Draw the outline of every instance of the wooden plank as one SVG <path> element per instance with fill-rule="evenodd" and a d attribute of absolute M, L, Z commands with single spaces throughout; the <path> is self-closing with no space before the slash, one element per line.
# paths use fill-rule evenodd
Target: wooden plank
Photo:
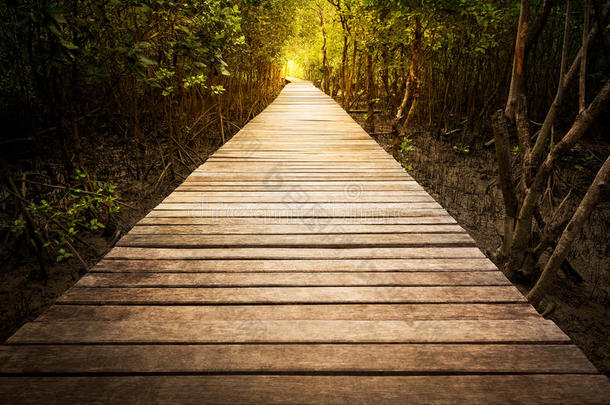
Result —
<path fill-rule="evenodd" d="M 328 203 L 373 202 L 371 203 L 384 202 L 394 203 L 403 202 L 433 202 L 433 198 L 423 191 L 400 192 L 367 192 L 356 189 L 343 192 L 305 192 L 297 189 L 289 192 L 284 191 L 252 192 L 243 191 L 239 192 L 183 192 L 173 193 L 163 200 L 163 204 L 176 203 L 265 203 L 289 203 L 293 202 Z"/>
<path fill-rule="evenodd" d="M 607 377 L 598 375 L 508 375 L 446 376 L 317 376 L 301 375 L 297 376 L 261 375 L 209 375 L 205 376 L 180 376 L 30 377 L 3 377 L 0 384 L 0 396 L 12 404 L 61 405 L 76 403 L 81 404 L 131 404 L 135 403 L 163 405 L 189 404 L 248 403 L 283 404 L 298 402 L 314 405 L 321 404 L 364 404 L 368 403 L 399 404 L 411 403 L 422 404 L 456 404 L 487 405 L 491 404 L 576 405 L 606 405 L 609 391 Z"/>
<path fill-rule="evenodd" d="M 403 181 L 408 179 L 407 175 L 399 174 L 392 175 L 390 174 L 370 174 L 334 173 L 326 175 L 322 173 L 289 173 L 284 174 L 272 172 L 273 173 L 241 173 L 237 174 L 227 173 L 221 176 L 216 174 L 201 172 L 197 174 L 190 175 L 185 181 L 185 183 L 206 181 L 210 180 L 215 181 L 264 181 L 270 179 L 289 181 L 326 181 L 324 180 L 334 181 L 341 180 L 355 182 L 378 181 Z"/>
<path fill-rule="evenodd" d="M 375 211 L 380 212 L 406 210 L 412 210 L 441 209 L 440 205 L 435 202 L 426 202 L 384 203 L 383 202 L 371 203 L 350 202 L 346 203 L 326 203 L 302 202 L 300 193 L 296 192 L 287 194 L 285 202 L 275 203 L 271 202 L 267 203 L 263 202 L 255 203 L 225 203 L 209 202 L 205 200 L 193 203 L 161 203 L 155 207 L 155 211 L 162 210 L 188 210 L 192 211 L 223 210 L 229 209 L 234 210 L 234 214 L 239 211 L 246 210 L 276 210 L 309 211 L 328 212 L 352 210 L 357 211 Z"/>
<path fill-rule="evenodd" d="M 129 321 L 133 322 L 146 321 L 172 321 L 178 319 L 184 321 L 223 320 L 337 320 L 495 320 L 538 319 L 538 314 L 529 304 L 505 304 L 351 304 L 343 305 L 331 304 L 309 305 L 263 305 L 165 306 L 146 305 L 142 306 L 107 305 L 54 305 L 39 317 L 39 321 Z"/>
<path fill-rule="evenodd" d="M 449 246 L 462 246 L 467 247 L 476 246 L 471 237 L 465 233 L 447 234 L 385 234 L 381 236 L 375 236 L 368 234 L 302 234 L 298 235 L 288 234 L 281 235 L 269 234 L 221 234 L 209 235 L 205 234 L 187 235 L 149 234 L 145 235 L 135 234 L 127 234 L 117 242 L 116 246 L 127 247 L 174 248 L 172 247 L 189 248 L 224 247 L 233 249 L 244 247 L 322 247 L 344 247 L 353 248 L 360 247 L 393 246 L 406 247 Z"/>
<path fill-rule="evenodd" d="M 93 273 L 85 275 L 75 286 L 79 287 L 241 287 L 264 286 L 395 286 L 482 285 L 511 285 L 507 278 L 500 271 L 482 272 L 393 272 L 325 273 L 188 273 Z"/>
<path fill-rule="evenodd" d="M 377 237 L 381 234 L 396 234 L 461 233 L 466 232 L 458 225 L 371 225 L 337 224 L 333 226 L 329 226 L 325 233 L 318 224 L 298 224 L 294 225 L 280 224 L 269 224 L 265 225 L 251 224 L 247 226 L 227 224 L 183 225 L 150 225 L 141 222 L 129 231 L 129 235 L 192 235 L 233 234 L 247 235 L 254 234 L 274 234 L 278 235 L 301 234 L 348 234 L 352 233 L 367 234 L 372 238 Z"/>
<path fill-rule="evenodd" d="M 231 249 L 211 248 L 200 248 L 180 249 L 158 248 L 116 247 L 107 254 L 105 258 L 118 259 L 253 259 L 314 259 L 327 258 L 331 260 L 346 259 L 355 259 L 432 258 L 436 259 L 447 258 L 458 258 L 473 259 L 486 257 L 476 247 L 435 247 L 431 248 L 415 247 L 398 247 L 386 248 L 382 247 L 368 248 L 293 248 L 289 249 L 277 248 L 235 248 Z"/>
<path fill-rule="evenodd" d="M 175 189 L 176 192 L 187 191 L 238 191 L 242 192 L 253 191 L 273 191 L 292 190 L 296 189 L 302 191 L 326 191 L 345 192 L 346 188 L 351 188 L 364 191 L 378 191 L 382 190 L 395 191 L 419 191 L 423 190 L 418 184 L 413 181 L 394 181 L 390 182 L 374 181 L 361 182 L 354 186 L 350 186 L 350 183 L 329 181 L 319 182 L 310 182 L 282 181 L 275 179 L 270 179 L 264 182 L 214 181 L 197 182 L 193 181 L 187 183 L 183 183 Z"/>
<path fill-rule="evenodd" d="M 253 320 L 235 321 L 140 321 L 136 323 L 123 321 L 109 322 L 85 321 L 47 322 L 32 322 L 25 325 L 7 341 L 11 344 L 42 344 L 129 343 L 136 344 L 171 343 L 358 343 L 568 343 L 569 339 L 553 322 L 541 319 L 529 320 L 466 320 L 410 321 L 278 320 Z"/>
<path fill-rule="evenodd" d="M 317 232 L 322 233 L 328 233 L 335 229 L 341 229 L 345 226 L 352 226 L 375 225 L 381 232 L 386 229 L 385 225 L 420 225 L 455 224 L 455 220 L 448 215 L 443 216 L 425 217 L 427 216 L 416 217 L 374 217 L 352 218 L 314 218 L 274 217 L 234 217 L 228 218 L 210 217 L 206 218 L 200 217 L 184 217 L 164 218 L 146 217 L 141 219 L 137 225 L 225 225 L 241 226 L 248 228 L 254 225 L 295 225 L 307 227 L 309 229 L 318 229 Z M 378 225 L 384 225 L 382 228 Z"/>
<path fill-rule="evenodd" d="M 156 259 L 148 257 L 143 257 L 136 260 L 112 259 L 107 256 L 91 269 L 92 272 L 122 272 L 126 271 L 139 272 L 184 272 L 188 273 L 199 272 L 306 272 L 312 273 L 333 271 L 340 272 L 431 271 L 483 271 L 498 270 L 489 259 L 483 257 L 466 259 L 462 258 L 408 259 L 374 259 L 293 260 L 276 259 L 272 260 L 213 260 L 209 259 L 197 260 Z"/>
<path fill-rule="evenodd" d="M 308 345 L 297 344 L 289 345 L 124 345 L 0 346 L 0 374 L 26 374 L 155 373 L 292 373 L 377 373 L 384 374 L 407 373 L 555 373 L 564 374 L 575 373 L 598 374 L 596 370 L 577 347 L 572 345 L 478 345 L 380 344 L 358 345 L 351 344 L 331 345 L 326 344 Z"/>
<path fill-rule="evenodd" d="M 212 288 L 141 288 L 137 287 L 125 288 L 104 288 L 72 287 L 58 299 L 56 303 L 85 304 L 142 304 L 189 305 L 226 303 L 239 304 L 266 304 L 275 303 L 279 304 L 312 303 L 483 303 L 510 303 L 527 302 L 515 286 L 437 286 L 415 287 L 286 287 Z"/>
<path fill-rule="evenodd" d="M 332 209 L 317 207 L 316 204 L 311 204 L 311 207 L 286 209 L 255 209 L 242 210 L 227 205 L 213 209 L 207 209 L 208 205 L 200 205 L 194 204 L 193 209 L 170 210 L 153 210 L 145 217 L 152 218 L 188 217 L 190 218 L 204 217 L 219 218 L 224 217 L 232 219 L 236 217 L 260 217 L 271 221 L 275 218 L 327 218 L 338 217 L 351 218 L 374 217 L 427 217 L 436 216 L 441 217 L 448 216 L 447 212 L 442 208 L 430 209 L 421 208 L 404 209 L 358 208 L 340 207 Z"/>
<path fill-rule="evenodd" d="M 386 173 L 403 173 L 404 169 L 399 165 L 393 162 L 386 162 L 385 164 L 380 162 L 365 162 L 361 164 L 353 164 L 341 162 L 312 162 L 302 161 L 288 162 L 262 161 L 254 165 L 249 161 L 236 161 L 230 162 L 219 160 L 211 160 L 196 168 L 196 173 L 208 172 L 223 173 L 260 172 L 268 173 L 272 172 L 321 173 L 319 172 L 332 173 L 338 172 L 343 173 L 367 173 L 372 171 L 376 171 Z M 253 142 L 248 140 L 246 143 Z"/>
<path fill-rule="evenodd" d="M 405 170 L 396 162 L 391 161 L 371 163 L 363 163 L 356 165 L 339 162 L 293 162 L 287 161 L 285 162 L 260 162 L 256 165 L 256 169 L 260 171 L 266 169 L 282 169 L 313 170 L 343 171 L 348 170 L 354 170 L 363 171 L 373 169 L 384 169 Z M 196 170 L 209 170 L 239 172 L 253 169 L 251 162 L 227 162 L 220 158 L 208 160 Z M 254 142 L 261 141 L 258 139 L 250 139 L 239 142 L 246 146 L 250 145 Z M 327 144 L 332 141 L 316 139 L 311 142 L 319 145 L 320 142 Z M 337 142 L 346 142 L 343 138 Z M 304 140 L 300 142 L 308 142 Z"/>

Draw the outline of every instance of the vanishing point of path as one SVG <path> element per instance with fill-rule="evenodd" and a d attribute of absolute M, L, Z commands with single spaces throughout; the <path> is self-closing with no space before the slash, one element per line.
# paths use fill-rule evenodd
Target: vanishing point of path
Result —
<path fill-rule="evenodd" d="M 334 101 L 307 82 L 295 81 L 264 111 L 239 132 L 128 233 L 107 256 L 38 319 L 23 326 L 0 349 L 0 404 L 84 404 L 327 403 L 466 404 L 526 403 L 531 404 L 605 404 L 610 397 L 609 382 L 554 323 L 541 317 L 481 252 L 467 233 L 389 156 Z"/>

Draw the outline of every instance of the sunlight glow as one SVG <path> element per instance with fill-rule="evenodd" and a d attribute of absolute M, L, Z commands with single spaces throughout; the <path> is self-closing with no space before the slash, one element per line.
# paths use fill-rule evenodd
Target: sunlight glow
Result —
<path fill-rule="evenodd" d="M 302 78 L 303 72 L 303 70 L 299 64 L 293 60 L 289 60 L 285 62 L 283 69 L 283 75 L 284 77 L 289 76 L 300 78 Z"/>

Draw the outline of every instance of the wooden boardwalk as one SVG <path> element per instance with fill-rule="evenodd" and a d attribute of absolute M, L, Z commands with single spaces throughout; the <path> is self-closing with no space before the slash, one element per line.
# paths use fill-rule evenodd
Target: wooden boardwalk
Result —
<path fill-rule="evenodd" d="M 466 232 L 391 158 L 334 101 L 306 82 L 294 82 L 261 114 L 255 118 L 128 233 L 109 254 L 37 320 L 22 327 L 0 349 L 0 404 L 67 404 L 342 403 L 451 404 L 607 404 L 610 396 L 609 382 L 553 322 L 544 320 L 481 252 Z"/>

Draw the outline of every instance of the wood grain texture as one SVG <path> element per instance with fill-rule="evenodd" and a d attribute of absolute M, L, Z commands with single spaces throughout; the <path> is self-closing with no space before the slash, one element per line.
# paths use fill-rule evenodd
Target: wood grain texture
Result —
<path fill-rule="evenodd" d="M 325 235 L 321 237 L 329 235 L 359 234 L 376 235 L 370 238 L 384 238 L 383 234 L 394 234 L 461 233 L 465 231 L 458 225 L 450 225 L 446 224 L 438 225 L 427 224 L 419 225 L 380 225 L 332 224 L 327 229 L 323 229 L 319 226 L 311 226 L 311 224 L 297 224 L 293 225 L 287 224 L 250 224 L 246 226 L 234 224 L 207 224 L 203 225 L 195 224 L 159 224 L 153 225 L 139 224 L 130 231 L 129 235 L 206 235 L 214 234 L 265 235 L 269 234 L 278 235 L 299 235 L 308 234 Z"/>
<path fill-rule="evenodd" d="M 497 270 L 494 264 L 485 257 L 469 258 L 442 258 L 428 259 L 424 258 L 398 259 L 369 258 L 363 259 L 336 259 L 328 260 L 312 259 L 308 260 L 296 259 L 233 259 L 229 260 L 215 259 L 210 259 L 203 256 L 199 259 L 186 257 L 171 260 L 161 258 L 157 259 L 145 257 L 140 257 L 133 261 L 129 257 L 121 258 L 113 258 L 107 257 L 92 268 L 91 272 L 248 272 L 374 272 L 397 271 L 401 272 L 418 271 L 482 271 Z"/>
<path fill-rule="evenodd" d="M 503 285 L 511 285 L 506 277 L 499 271 L 474 271 L 470 272 L 374 272 L 340 273 L 333 272 L 315 273 L 294 272 L 290 273 L 194 273 L 91 273 L 86 275 L 77 283 L 76 287 L 189 287 L 219 287 L 294 286 L 325 287 L 336 286 L 437 286 L 444 285 L 451 286 L 468 285 L 472 286 Z"/>
<path fill-rule="evenodd" d="M 161 343 L 378 343 L 546 343 L 569 342 L 569 338 L 551 321 L 541 319 L 521 320 L 481 320 L 397 321 L 295 320 L 265 320 L 252 319 L 236 321 L 142 321 L 138 322 L 112 321 L 79 321 L 33 322 L 26 324 L 7 341 L 12 344 L 89 343 L 132 343 L 136 344 Z"/>
<path fill-rule="evenodd" d="M 554 323 L 541 317 L 447 212 L 330 98 L 305 81 L 288 84 L 279 97 L 204 163 L 132 229 L 99 263 L 40 316 L 17 331 L 0 349 L 0 404 L 215 404 L 224 403 L 289 404 L 607 404 L 610 393 L 608 382 Z"/>
<path fill-rule="evenodd" d="M 57 300 L 58 303 L 85 304 L 132 304 L 136 305 L 151 304 L 179 305 L 188 304 L 192 305 L 203 304 L 274 304 L 300 303 L 304 304 L 323 303 L 377 303 L 381 302 L 394 303 L 515 303 L 527 301 L 514 286 L 475 286 L 373 287 L 259 287 L 237 288 L 230 287 L 216 288 L 195 287 L 191 288 L 178 287 L 168 288 L 142 288 L 138 287 L 120 288 L 73 287 Z"/>
<path fill-rule="evenodd" d="M 386 234 L 380 237 L 372 236 L 368 234 L 310 234 L 298 235 L 252 234 L 244 235 L 226 234 L 204 235 L 187 235 L 149 234 L 145 235 L 129 234 L 123 237 L 116 245 L 123 247 L 157 247 L 161 248 L 174 247 L 191 248 L 214 247 L 224 247 L 232 249 L 243 247 L 255 247 L 259 246 L 272 247 L 343 247 L 350 248 L 374 246 L 395 246 L 399 247 L 412 246 L 420 247 L 433 246 L 476 246 L 469 234 L 463 233 L 446 233 L 444 234 Z"/>
<path fill-rule="evenodd" d="M 596 370 L 577 347 L 570 345 L 482 345 L 377 344 L 361 345 L 353 344 L 331 345 L 326 344 L 310 345 L 295 344 L 287 345 L 270 344 L 266 345 L 118 345 L 7 346 L 0 347 L 0 374 L 115 373 L 214 373 L 229 372 L 250 373 L 264 370 L 270 373 L 337 372 L 344 373 L 526 373 L 586 373 L 595 374 Z"/>
<path fill-rule="evenodd" d="M 335 404 L 392 404 L 403 405 L 407 403 L 430 405 L 444 404 L 501 405 L 505 404 L 558 405 L 607 405 L 608 379 L 600 375 L 552 375 L 399 376 L 321 376 L 301 375 L 293 376 L 259 375 L 155 376 L 42 377 L 5 377 L 0 380 L 0 394 L 9 404 L 48 405 L 63 405 L 67 403 L 90 404 L 131 404 L 135 403 L 165 405 L 183 404 L 190 405 L 227 403 L 236 404 L 289 404 L 300 403 L 316 405 Z"/>
<path fill-rule="evenodd" d="M 112 249 L 105 258 L 118 259 L 228 259 L 271 259 L 275 260 L 288 259 L 314 259 L 324 258 L 329 260 L 348 259 L 377 259 L 432 258 L 437 259 L 452 258 L 476 259 L 485 257 L 477 247 L 459 247 L 455 248 L 447 247 L 415 247 L 411 248 L 399 247 L 386 248 L 382 247 L 362 248 L 358 247 L 352 248 L 298 248 L 294 247 L 286 248 L 279 247 L 275 248 L 261 247 L 262 248 L 240 247 L 227 249 L 221 248 L 190 248 L 186 249 L 174 248 L 151 248 L 123 247 L 119 246 Z"/>
<path fill-rule="evenodd" d="M 214 306 L 202 305 L 193 306 L 185 305 L 176 306 L 164 305 L 76 305 L 67 304 L 54 305 L 39 317 L 37 321 L 159 321 L 176 320 L 189 321 L 212 320 L 392 320 L 503 320 L 540 319 L 539 314 L 527 304 L 392 304 L 330 304 L 308 305 L 218 305 Z"/>

